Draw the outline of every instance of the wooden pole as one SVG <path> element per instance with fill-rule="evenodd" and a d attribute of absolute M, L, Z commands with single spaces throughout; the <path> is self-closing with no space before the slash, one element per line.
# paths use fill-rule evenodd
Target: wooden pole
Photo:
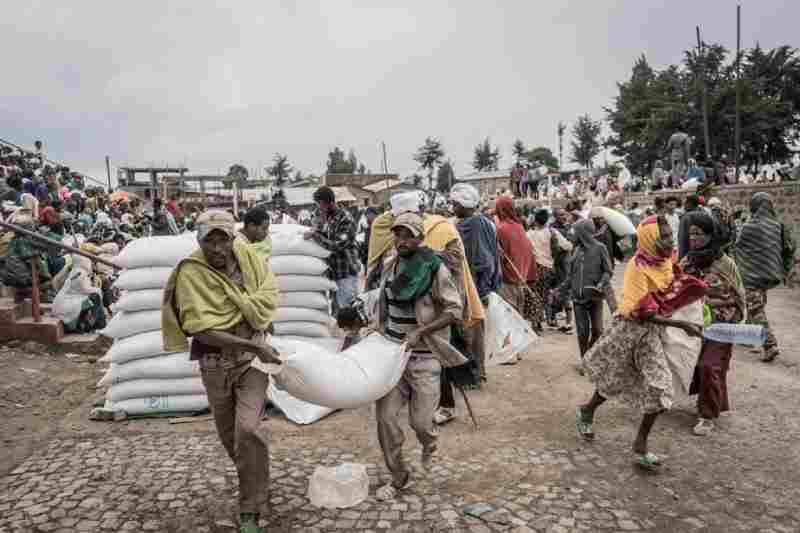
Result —
<path fill-rule="evenodd" d="M 734 183 L 738 183 L 739 169 L 739 161 L 741 141 L 740 103 L 741 99 L 741 74 L 740 70 L 741 46 L 741 5 L 737 5 L 736 54 L 736 85 L 735 108 L 735 127 L 734 166 L 735 170 Z"/>
<path fill-rule="evenodd" d="M 32 315 L 34 322 L 38 323 L 41 322 L 40 299 L 38 265 L 39 258 L 38 254 L 31 258 L 32 291 L 31 293 L 32 309 Z"/>
<path fill-rule="evenodd" d="M 708 118 L 707 93 L 707 87 L 705 81 L 705 59 L 703 45 L 701 39 L 699 26 L 696 26 L 696 32 L 698 47 L 698 77 L 700 81 L 702 90 L 702 107 L 705 153 L 707 162 L 710 162 L 712 155 L 710 137 Z"/>
<path fill-rule="evenodd" d="M 124 268 L 112 262 L 103 259 L 88 252 L 79 249 L 48 238 L 40 234 L 28 230 L 19 226 L 0 221 L 0 227 L 31 238 L 37 241 L 68 251 L 73 254 L 80 255 L 98 263 L 108 266 L 117 270 L 121 270 Z"/>
<path fill-rule="evenodd" d="M 107 155 L 105 158 L 106 168 L 107 172 L 108 190 L 110 192 L 112 188 L 111 182 L 110 163 L 110 157 Z"/>

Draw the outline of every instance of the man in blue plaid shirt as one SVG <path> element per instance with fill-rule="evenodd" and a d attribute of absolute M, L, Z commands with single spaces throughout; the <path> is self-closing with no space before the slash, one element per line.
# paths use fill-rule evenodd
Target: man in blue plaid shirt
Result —
<path fill-rule="evenodd" d="M 307 240 L 313 240 L 328 250 L 332 252 L 328 259 L 328 264 L 330 268 L 330 277 L 337 284 L 336 301 L 337 310 L 349 306 L 358 294 L 360 264 L 356 239 L 357 225 L 348 212 L 337 206 L 334 192 L 330 187 L 322 186 L 314 194 L 314 199 L 319 209 L 320 215 L 313 230 L 304 235 Z"/>

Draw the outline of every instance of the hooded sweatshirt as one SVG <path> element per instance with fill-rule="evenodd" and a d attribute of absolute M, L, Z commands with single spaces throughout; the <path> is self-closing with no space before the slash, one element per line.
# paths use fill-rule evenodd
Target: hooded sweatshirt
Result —
<path fill-rule="evenodd" d="M 574 234 L 577 244 L 570 266 L 570 270 L 565 283 L 569 284 L 570 296 L 575 303 L 585 303 L 602 298 L 602 291 L 609 282 L 613 274 L 610 258 L 607 247 L 598 241 L 594 236 L 596 229 L 591 219 L 578 221 L 573 227 Z M 592 291 L 589 287 L 597 287 L 601 292 Z"/>

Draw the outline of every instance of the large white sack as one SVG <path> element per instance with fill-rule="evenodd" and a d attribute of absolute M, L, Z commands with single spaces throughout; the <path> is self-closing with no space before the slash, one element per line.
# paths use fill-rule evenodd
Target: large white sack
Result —
<path fill-rule="evenodd" d="M 193 413 L 203 411 L 209 408 L 208 400 L 206 394 L 198 394 L 196 395 L 170 396 L 158 396 L 130 399 L 117 402 L 106 401 L 105 406 L 106 408 L 125 411 L 128 415 L 134 416 L 139 415 L 151 415 L 175 413 Z"/>
<path fill-rule="evenodd" d="M 160 310 L 162 304 L 164 289 L 146 289 L 144 290 L 130 291 L 123 293 L 119 300 L 113 307 L 114 311 L 122 311 L 129 312 L 151 310 Z"/>
<path fill-rule="evenodd" d="M 317 322 L 278 322 L 273 324 L 275 336 L 321 337 L 331 337 L 330 329 L 326 326 Z"/>
<path fill-rule="evenodd" d="M 105 336 L 116 339 L 119 339 L 142 333 L 161 329 L 161 309 L 154 310 L 127 312 L 122 311 L 115 314 L 104 329 L 100 333 Z"/>
<path fill-rule="evenodd" d="M 327 258 L 331 252 L 327 250 L 320 245 L 310 240 L 304 240 L 303 234 L 299 233 L 285 232 L 279 231 L 272 234 L 272 257 L 291 255 L 311 256 L 323 259 Z M 305 228 L 307 232 L 311 228 Z"/>
<path fill-rule="evenodd" d="M 168 353 L 164 348 L 162 334 L 161 330 L 156 330 L 135 335 L 116 341 L 99 361 L 121 364 L 129 361 L 151 357 Z"/>
<path fill-rule="evenodd" d="M 527 351 L 538 342 L 539 338 L 525 319 L 509 304 L 494 292 L 489 297 L 489 303 L 486 314 L 486 330 L 485 337 L 486 341 L 485 356 L 487 366 L 491 366 L 516 362 L 519 355 Z"/>
<path fill-rule="evenodd" d="M 322 259 L 312 256 L 290 255 L 282 255 L 284 256 L 271 257 L 270 262 L 271 269 L 275 275 L 285 275 L 290 274 L 320 276 L 328 270 L 328 264 Z"/>
<path fill-rule="evenodd" d="M 174 378 L 197 377 L 201 375 L 198 361 L 190 361 L 188 353 L 184 352 L 130 361 L 122 364 L 112 363 L 104 376 L 98 383 L 98 387 L 139 379 L 169 379 Z"/>
<path fill-rule="evenodd" d="M 272 323 L 287 322 L 314 322 L 326 325 L 331 325 L 333 321 L 327 313 L 320 310 L 297 307 L 285 307 L 283 306 L 278 308 Z"/>
<path fill-rule="evenodd" d="M 123 268 L 131 269 L 145 267 L 154 267 L 158 266 L 173 267 L 199 247 L 194 234 L 188 233 L 177 236 L 159 236 L 136 239 L 127 245 L 113 261 Z"/>
<path fill-rule="evenodd" d="M 114 283 L 114 287 L 124 290 L 132 291 L 146 289 L 163 289 L 166 285 L 169 278 L 173 270 L 173 267 L 148 267 L 144 268 L 136 268 L 123 271 L 119 277 Z"/>
<path fill-rule="evenodd" d="M 336 283 L 329 279 L 321 276 L 287 275 L 280 275 L 276 277 L 279 290 L 284 293 L 289 292 L 320 292 L 336 290 Z"/>
<path fill-rule="evenodd" d="M 319 346 L 328 351 L 335 352 L 339 352 L 343 345 L 344 339 L 335 337 L 305 337 L 290 335 L 288 336 L 272 336 L 273 339 L 288 341 L 297 341 Z"/>
<path fill-rule="evenodd" d="M 288 392 L 278 389 L 270 379 L 267 391 L 268 397 L 284 414 L 289 420 L 295 423 L 304 425 L 313 423 L 330 414 L 336 410 L 320 406 L 300 400 L 292 396 Z"/>
<path fill-rule="evenodd" d="M 280 305 L 288 307 L 297 307 L 324 310 L 328 310 L 330 306 L 329 301 L 324 292 L 290 292 L 281 294 L 281 300 Z"/>
<path fill-rule="evenodd" d="M 205 394 L 205 389 L 201 377 L 189 377 L 187 378 L 159 379 L 144 379 L 128 381 L 112 385 L 106 393 L 106 399 L 115 402 L 133 398 L 138 398 L 154 396 L 195 395 Z"/>
<path fill-rule="evenodd" d="M 337 409 L 354 408 L 371 403 L 384 396 L 399 382 L 407 363 L 409 354 L 405 352 L 405 346 L 391 341 L 377 333 L 373 333 L 344 352 L 334 353 L 311 344 L 294 341 L 272 341 L 283 360 L 281 371 L 274 376 L 276 385 L 298 399 L 319 405 Z"/>

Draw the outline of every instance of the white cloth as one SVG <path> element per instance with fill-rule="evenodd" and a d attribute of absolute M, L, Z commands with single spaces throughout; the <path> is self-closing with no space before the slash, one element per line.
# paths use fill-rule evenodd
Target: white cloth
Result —
<path fill-rule="evenodd" d="M 407 212 L 419 212 L 421 201 L 419 193 L 414 191 L 410 191 L 412 192 L 400 193 L 392 196 L 390 200 L 392 211 L 395 217 Z"/>
<path fill-rule="evenodd" d="M 452 189 L 450 195 L 450 200 L 468 209 L 473 209 L 477 207 L 480 201 L 480 195 L 477 189 L 471 185 L 462 183 L 463 184 L 456 184 Z"/>
<path fill-rule="evenodd" d="M 572 243 L 565 238 L 560 232 L 547 228 L 528 230 L 527 235 L 533 246 L 535 259 L 537 264 L 552 269 L 554 264 L 551 247 L 551 235 L 555 234 L 558 244 L 563 251 L 567 252 L 571 252 L 573 248 Z"/>

